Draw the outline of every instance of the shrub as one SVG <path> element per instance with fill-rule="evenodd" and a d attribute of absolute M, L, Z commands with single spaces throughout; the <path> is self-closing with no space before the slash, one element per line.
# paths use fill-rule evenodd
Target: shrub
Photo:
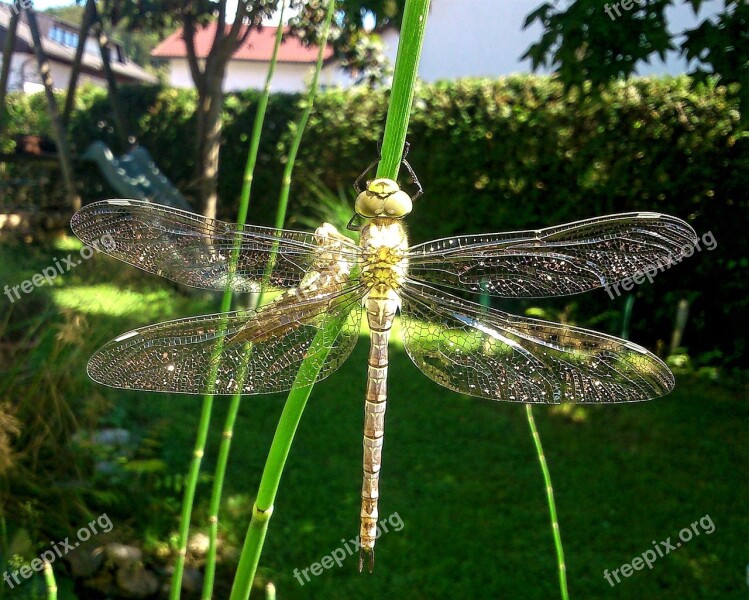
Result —
<path fill-rule="evenodd" d="M 642 79 L 613 83 L 599 94 L 564 94 L 561 83 L 546 77 L 519 76 L 500 79 L 444 82 L 418 88 L 409 137 L 412 149 L 409 157 L 427 192 L 408 221 L 414 242 L 459 233 L 536 228 L 613 212 L 658 211 L 686 218 L 700 234 L 711 231 L 718 243 L 715 251 L 700 253 L 682 265 L 658 275 L 653 285 L 638 286 L 632 329 L 634 338 L 650 344 L 669 338 L 679 298 L 689 298 L 692 307 L 685 337 L 692 355 L 704 354 L 725 364 L 746 366 L 746 336 L 734 326 L 749 321 L 747 214 L 746 192 L 749 175 L 749 144 L 733 91 L 722 86 L 693 84 L 690 79 Z M 388 92 L 355 89 L 328 91 L 319 95 L 297 163 L 295 181 L 319 180 L 333 190 L 350 183 L 376 156 L 376 141 L 381 137 Z M 121 95 L 130 131 L 153 155 L 162 169 L 188 196 L 193 188 L 192 157 L 195 95 L 192 91 L 152 88 L 122 88 Z M 253 189 L 251 221 L 270 225 L 279 187 L 283 157 L 289 141 L 288 124 L 298 112 L 299 96 L 276 94 L 271 99 Z M 232 219 L 241 186 L 248 139 L 259 93 L 250 91 L 226 97 L 220 183 L 221 215 Z M 88 89 L 81 93 L 70 128 L 78 152 L 97 138 L 116 146 L 108 100 L 101 90 Z M 47 126 L 43 102 L 14 96 L 8 134 Z M 575 299 L 581 315 L 611 314 L 611 300 L 604 292 Z M 80 169 L 84 196 L 90 200 L 112 195 L 92 167 Z M 298 183 L 292 189 L 292 212 L 311 197 Z"/>

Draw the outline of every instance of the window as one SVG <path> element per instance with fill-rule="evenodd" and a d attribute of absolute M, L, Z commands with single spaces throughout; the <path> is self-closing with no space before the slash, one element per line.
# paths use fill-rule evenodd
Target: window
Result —
<path fill-rule="evenodd" d="M 78 44 L 79 38 L 78 34 L 62 28 L 58 26 L 52 26 L 49 31 L 48 36 L 50 39 L 66 46 L 75 48 Z"/>

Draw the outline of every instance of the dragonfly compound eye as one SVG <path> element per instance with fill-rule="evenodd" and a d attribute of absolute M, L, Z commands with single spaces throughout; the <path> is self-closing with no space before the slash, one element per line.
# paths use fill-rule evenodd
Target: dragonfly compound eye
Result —
<path fill-rule="evenodd" d="M 378 178 L 368 183 L 366 190 L 358 195 L 355 205 L 355 211 L 360 215 L 366 218 L 382 217 L 401 218 L 410 213 L 412 209 L 412 202 L 410 196 L 399 188 L 398 184 L 393 180 L 385 178 Z"/>
<path fill-rule="evenodd" d="M 384 214 L 389 217 L 396 218 L 401 218 L 406 216 L 412 211 L 413 205 L 411 198 L 407 193 L 401 190 L 399 190 L 388 197 L 384 204 Z"/>

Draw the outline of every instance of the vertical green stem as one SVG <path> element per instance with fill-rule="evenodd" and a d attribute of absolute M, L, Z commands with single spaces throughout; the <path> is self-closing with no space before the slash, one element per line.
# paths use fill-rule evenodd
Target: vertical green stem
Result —
<path fill-rule="evenodd" d="M 397 178 L 405 144 L 415 88 L 421 51 L 429 8 L 430 0 L 406 0 L 390 98 L 382 145 L 382 158 L 377 169 L 377 177 Z"/>
<path fill-rule="evenodd" d="M 532 404 L 526 404 L 526 412 L 529 425 L 533 438 L 545 484 L 553 535 L 556 551 L 558 566 L 559 580 L 561 596 L 562 600 L 569 600 L 566 575 L 566 568 L 561 537 L 557 516 L 551 479 L 540 438 L 537 430 L 532 412 Z"/>
<path fill-rule="evenodd" d="M 202 600 L 211 600 L 215 576 L 218 528 L 220 503 L 233 433 L 234 426 L 240 405 L 241 395 L 236 395 L 232 398 L 225 421 L 217 462 L 216 472 L 215 472 L 209 512 L 209 547 L 206 562 L 202 595 Z"/>
<path fill-rule="evenodd" d="M 296 158 L 307 123 L 313 107 L 318 85 L 320 72 L 322 68 L 324 55 L 323 51 L 326 47 L 330 23 L 334 9 L 329 6 L 323 30 L 316 66 L 305 106 L 297 126 L 297 130 L 289 151 L 287 163 L 284 170 L 275 227 L 279 229 L 283 227 L 286 214 L 291 183 L 291 176 L 295 163 Z"/>
<path fill-rule="evenodd" d="M 276 67 L 278 53 L 283 33 L 283 18 L 286 0 L 281 3 L 279 18 L 279 25 L 274 43 L 274 47 L 262 95 L 259 101 L 252 133 L 249 153 L 244 173 L 243 184 L 240 196 L 240 205 L 237 220 L 238 224 L 245 224 L 246 222 L 255 167 L 259 150 L 261 134 L 271 89 L 271 83 Z"/>
<path fill-rule="evenodd" d="M 58 592 L 56 581 L 52 567 L 49 562 L 45 561 L 44 563 L 43 572 L 45 581 L 47 588 L 47 600 L 57 600 L 57 590 Z"/>
<path fill-rule="evenodd" d="M 211 600 L 215 577 L 217 542 L 220 504 L 233 434 L 234 426 L 241 402 L 241 394 L 235 394 L 231 399 L 223 430 L 214 479 L 209 511 L 209 549 L 207 554 L 202 595 L 202 600 Z M 238 225 L 244 225 L 247 218 L 254 172 L 258 154 L 261 134 L 268 102 L 279 49 L 283 33 L 283 18 L 285 1 L 281 3 L 278 28 L 263 92 L 259 100 L 254 122 L 249 152 L 244 174 L 237 219 Z M 222 313 L 227 311 L 231 308 L 232 290 L 228 287 L 222 300 Z M 231 264 L 235 265 L 238 257 L 238 244 L 234 245 Z"/>
<path fill-rule="evenodd" d="M 625 304 L 622 322 L 622 328 L 620 337 L 623 339 L 628 340 L 629 336 L 630 325 L 634 302 L 635 302 L 635 294 L 629 294 L 626 299 Z"/>
<path fill-rule="evenodd" d="M 324 329 L 314 339 L 307 353 L 317 359 L 302 363 L 281 415 L 261 480 L 250 524 L 242 551 L 230 600 L 244 600 L 248 598 L 261 553 L 279 484 L 295 433 L 312 388 L 303 382 L 315 381 L 327 350 L 324 340 L 340 330 L 343 324 L 343 318 L 327 323 Z M 428 12 L 429 0 L 406 0 L 400 43 L 383 143 L 382 158 L 377 175 L 395 178 L 400 165 L 406 134 L 426 18 Z M 332 17 L 333 1 L 328 6 L 328 19 Z M 296 149 L 292 148 L 290 159 L 296 154 Z M 291 181 L 285 177 L 284 185 Z"/>
<path fill-rule="evenodd" d="M 323 361 L 308 361 L 302 364 L 286 402 L 266 462 L 247 535 L 244 543 L 231 594 L 231 600 L 248 599 L 251 590 L 272 512 L 275 497 L 286 460 L 299 422 L 311 390 L 311 386 L 302 387 L 301 382 L 315 380 Z M 336 0 L 329 0 L 315 70 L 304 109 L 299 121 L 284 172 L 276 219 L 276 229 L 282 228 L 285 220 L 291 181 L 291 175 L 304 131 L 313 107 L 316 94 L 331 22 L 335 11 Z M 326 351 L 322 342 L 324 336 L 318 333 L 307 352 L 310 357 Z M 343 321 L 329 324 L 328 329 L 343 327 Z M 272 256 L 268 268 L 272 268 Z"/>
<path fill-rule="evenodd" d="M 343 317 L 336 321 L 332 321 L 314 338 L 307 355 L 314 356 L 317 360 L 303 362 L 287 399 L 274 436 L 262 476 L 250 523 L 241 554 L 230 600 L 244 600 L 248 598 L 259 560 L 283 470 L 299 423 L 312 387 L 303 382 L 316 380 L 328 349 L 323 341 L 338 332 L 343 324 Z"/>
<path fill-rule="evenodd" d="M 178 554 L 175 564 L 175 568 L 171 583 L 169 600 L 178 600 L 180 596 L 191 516 L 201 463 L 205 448 L 210 423 L 213 401 L 213 395 L 205 395 L 203 400 L 196 439 L 191 462 L 187 476 L 181 511 L 178 544 Z"/>

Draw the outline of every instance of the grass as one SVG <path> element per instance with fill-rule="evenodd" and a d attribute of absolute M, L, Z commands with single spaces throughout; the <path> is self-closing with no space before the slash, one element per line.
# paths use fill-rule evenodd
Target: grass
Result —
<path fill-rule="evenodd" d="M 273 532 L 266 541 L 260 574 L 274 583 L 281 598 L 450 598 L 454 597 L 543 599 L 558 597 L 556 566 L 543 485 L 523 406 L 464 397 L 436 385 L 418 371 L 397 342 L 392 347 L 389 402 L 381 484 L 380 517 L 398 513 L 405 527 L 385 534 L 378 542 L 374 575 L 358 573 L 354 555 L 301 587 L 292 573 L 317 562 L 357 534 L 361 483 L 361 430 L 367 342 L 363 337 L 346 365 L 315 388 L 296 437 L 275 506 Z M 553 478 L 572 598 L 635 598 L 726 599 L 746 597 L 745 575 L 749 513 L 746 508 L 749 474 L 746 458 L 748 408 L 746 397 L 726 387 L 682 377 L 670 397 L 651 402 L 622 406 L 561 408 L 540 406 L 534 412 Z M 85 316 L 91 332 L 84 341 L 88 351 L 133 326 L 212 310 L 215 301 L 178 295 L 167 283 L 98 255 L 57 280 L 54 288 L 37 288 L 29 296 L 51 294 L 53 322 L 63 309 Z M 266 456 L 283 403 L 283 395 L 244 398 L 238 419 L 227 475 L 221 537 L 239 546 Z M 107 397 L 122 423 L 138 432 L 158 425 L 166 432 L 158 451 L 172 474 L 186 473 L 200 407 L 199 397 L 130 393 L 102 388 L 81 378 L 76 400 L 97 393 Z M 716 527 L 713 534 L 702 534 L 612 589 L 603 577 L 603 569 L 612 570 L 652 547 L 651 540 L 676 539 L 679 531 L 708 513 Z M 70 250 L 0 246 L 0 283 L 17 284 Z M 149 535 L 166 540 L 177 528 L 178 501 L 172 512 L 155 521 L 146 502 L 135 506 L 136 513 L 125 516 L 137 536 L 143 534 L 141 523 L 150 522 Z M 204 465 L 214 464 L 228 399 L 218 397 Z M 207 513 L 211 481 L 199 484 L 196 511 Z M 217 577 L 217 597 L 224 597 L 231 579 L 223 563 Z M 76 369 L 86 369 L 83 357 Z"/>

